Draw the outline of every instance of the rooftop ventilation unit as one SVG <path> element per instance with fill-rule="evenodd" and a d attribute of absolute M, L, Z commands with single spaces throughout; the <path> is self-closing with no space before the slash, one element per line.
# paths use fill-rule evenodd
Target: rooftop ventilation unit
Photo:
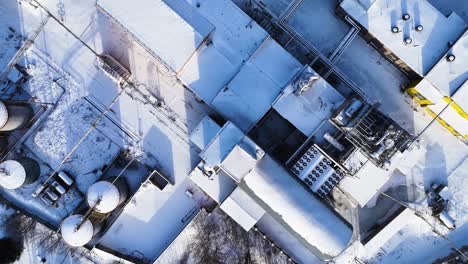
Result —
<path fill-rule="evenodd" d="M 402 17 L 402 19 L 406 21 L 410 19 L 410 15 L 406 13 L 407 14 L 403 14 Z"/>
<path fill-rule="evenodd" d="M 393 26 L 391 29 L 392 32 L 394 33 L 398 33 L 399 32 L 399 28 L 397 26 Z"/>
<path fill-rule="evenodd" d="M 415 30 L 416 28 L 416 31 L 420 32 L 423 31 L 423 26 L 421 25 L 417 25 L 419 26 L 416 26 Z"/>
<path fill-rule="evenodd" d="M 302 155 L 298 155 L 290 170 L 312 191 L 322 198 L 326 196 L 339 182 L 343 178 L 345 173 L 328 157 L 315 145 L 307 149 Z"/>
<path fill-rule="evenodd" d="M 343 132 L 348 140 L 355 146 L 360 149 L 363 154 L 378 166 L 384 168 L 388 166 L 390 160 L 397 151 L 404 151 L 409 145 L 413 141 L 414 137 L 412 136 L 391 119 L 378 110 L 378 105 L 372 105 L 362 102 L 356 98 L 349 98 L 340 106 L 331 119 L 332 123 Z M 348 110 L 353 108 L 353 112 Z M 356 110 L 352 106 L 355 105 Z"/>
<path fill-rule="evenodd" d="M 301 95 L 311 88 L 312 86 L 320 77 L 314 73 L 306 71 L 299 75 L 293 83 L 295 91 L 294 93 L 297 95 Z"/>
<path fill-rule="evenodd" d="M 412 43 L 412 38 L 410 37 L 406 37 L 404 40 L 405 44 L 409 45 L 410 44 Z"/>

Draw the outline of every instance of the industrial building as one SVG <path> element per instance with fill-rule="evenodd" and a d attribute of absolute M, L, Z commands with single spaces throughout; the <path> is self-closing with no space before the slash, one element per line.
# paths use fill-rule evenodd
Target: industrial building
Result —
<path fill-rule="evenodd" d="M 0 164 L 0 196 L 14 203 L 16 207 L 58 233 L 69 246 L 103 250 L 133 263 L 157 263 L 158 259 L 205 209 L 203 201 L 208 201 L 231 218 L 245 231 L 258 231 L 271 246 L 287 256 L 290 262 L 311 263 L 333 260 L 360 246 L 374 253 L 409 223 L 421 221 L 411 210 L 393 206 L 379 219 L 363 219 L 373 223 L 360 229 L 360 209 L 373 210 L 380 191 L 399 170 L 401 165 L 415 147 L 415 136 L 404 128 L 404 124 L 383 110 L 380 103 L 372 102 L 358 89 L 345 89 L 331 77 L 333 70 L 317 69 L 320 58 L 305 62 L 293 56 L 285 47 L 230 0 L 142 0 L 137 4 L 125 0 L 98 1 L 93 6 L 90 26 L 81 28 L 83 35 L 76 35 L 58 20 L 48 23 L 40 34 L 45 39 L 62 33 L 70 41 L 37 42 L 30 52 L 35 64 L 43 63 L 55 71 L 48 86 L 55 94 L 44 110 L 20 101 L 0 101 L 0 136 L 21 131 L 25 135 L 9 138 L 8 151 Z M 463 100 L 466 88 L 466 25 L 455 13 L 446 18 L 424 0 L 392 1 L 342 0 L 336 12 L 360 25 L 365 39 L 414 81 L 403 89 L 428 113 L 459 138 L 466 138 L 468 119 Z M 56 50 L 67 43 L 81 53 L 69 61 Z M 71 74 L 67 75 L 57 69 L 62 63 Z M 92 40 L 82 41 L 80 36 L 87 36 Z M 90 27 L 98 32 L 88 35 Z M 100 46 L 95 51 L 90 42 Z"/>
<path fill-rule="evenodd" d="M 434 118 L 454 135 L 462 140 L 466 140 L 468 123 L 466 111 L 467 107 L 461 99 L 465 93 L 468 76 L 465 62 L 467 54 L 466 48 L 467 36 L 467 23 L 455 13 L 445 16 L 426 0 L 400 1 L 392 1 L 380 0 L 376 1 L 344 0 L 338 7 L 337 12 L 343 16 L 349 16 L 362 27 L 361 33 L 365 39 L 398 68 L 408 75 L 410 80 L 406 87 L 402 87 L 424 111 Z"/>
<path fill-rule="evenodd" d="M 146 0 L 144 10 L 174 26 L 169 32 L 154 32 L 154 28 L 168 30 L 155 25 L 149 28 L 138 11 L 128 12 L 137 6 L 125 1 L 100 2 L 96 3 L 100 14 L 111 19 L 145 49 L 149 56 L 156 58 L 199 98 L 209 105 L 222 117 L 220 122 L 206 116 L 190 135 L 191 140 L 201 151 L 199 156 L 203 162 L 191 173 L 190 179 L 206 192 L 229 215 L 248 231 L 261 219 L 272 218 L 277 227 L 292 230 L 292 240 L 303 248 L 302 252 L 310 251 L 319 259 L 330 259 L 341 253 L 350 242 L 352 230 L 347 222 L 328 204 L 331 194 L 344 178 L 354 176 L 368 160 L 380 171 L 389 168 L 394 153 L 405 151 L 412 139 L 408 133 L 378 110 L 378 105 L 371 105 L 358 94 L 341 94 L 309 67 L 302 65 L 264 31 L 260 26 L 253 22 L 230 1 L 207 1 L 202 4 L 184 2 L 162 1 L 156 5 Z M 292 248 L 284 248 L 286 252 L 301 262 L 309 253 L 299 254 Z M 284 205 L 275 203 L 280 197 L 270 197 L 267 193 L 276 193 L 284 199 Z M 177 31 L 173 38 L 155 38 L 155 36 L 171 34 Z M 355 160 L 355 156 L 360 156 L 360 164 L 351 164 L 350 160 Z M 274 242 L 287 247 L 288 242 L 280 240 Z M 320 243 L 313 241 L 316 236 L 325 238 Z M 102 244 L 112 244 L 109 240 L 105 235 Z M 369 197 L 376 193 L 374 189 L 369 191 Z M 306 204 L 300 201 L 305 199 L 312 201 Z M 212 68 L 221 69 L 214 74 Z"/>

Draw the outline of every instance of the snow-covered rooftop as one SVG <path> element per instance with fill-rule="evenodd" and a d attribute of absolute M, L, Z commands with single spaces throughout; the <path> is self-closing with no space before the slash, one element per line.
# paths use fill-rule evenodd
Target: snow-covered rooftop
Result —
<path fill-rule="evenodd" d="M 450 42 L 454 42 L 462 35 L 466 28 L 466 24 L 463 19 L 453 12 L 447 17 L 441 13 L 426 0 L 377 0 L 373 1 L 361 0 L 344 0 L 340 5 L 349 15 L 367 29 L 370 34 L 374 36 L 387 48 L 408 65 L 417 73 L 422 76 L 426 75 L 428 72 L 446 52 L 449 48 L 447 44 Z M 391 27 L 399 27 L 399 33 L 393 33 Z M 409 37 L 413 40 L 410 44 L 406 44 L 404 40 Z M 409 14 L 410 18 L 406 21 L 401 17 L 405 14 Z M 418 32 L 415 28 L 420 25 L 423 26 L 423 30 Z"/>
<path fill-rule="evenodd" d="M 228 122 L 221 128 L 217 134 L 200 154 L 200 156 L 210 167 L 219 166 L 234 148 L 241 140 L 244 136 L 244 133 L 232 123 Z"/>
<path fill-rule="evenodd" d="M 285 86 L 301 68 L 301 64 L 285 50 L 275 41 L 269 37 L 262 45 L 243 66 L 240 71 L 232 80 L 212 101 L 212 105 L 222 114 L 246 132 L 250 128 L 267 112 L 271 105 Z"/>
<path fill-rule="evenodd" d="M 222 203 L 237 186 L 235 181 L 228 175 L 222 170 L 210 179 L 207 175 L 205 175 L 201 169 L 197 167 L 192 171 L 190 175 L 190 179 L 199 187 L 211 198 L 218 203 Z"/>
<path fill-rule="evenodd" d="M 268 36 L 267 32 L 256 23 L 233 3 L 231 0 L 208 0 L 200 1 L 186 0 L 215 27 L 209 38 L 210 45 L 203 45 L 178 74 L 179 78 L 207 103 L 211 102 L 219 91 L 226 85 L 239 70 L 243 62 L 249 58 Z"/>
<path fill-rule="evenodd" d="M 311 194 L 280 165 L 268 156 L 264 156 L 257 164 L 257 165 L 244 179 L 240 186 L 246 192 L 259 202 L 264 204 L 268 213 L 272 214 L 276 219 L 290 228 L 299 240 L 309 245 L 309 248 L 319 257 L 326 259 L 337 255 L 345 249 L 351 238 L 352 232 L 351 228 L 330 209 Z"/>
<path fill-rule="evenodd" d="M 141 41 L 153 52 L 164 60 L 173 70 L 178 71 L 182 68 L 214 28 L 214 27 L 194 10 L 189 4 L 184 1 L 174 0 L 159 0 L 155 1 L 151 0 L 145 0 L 139 1 L 137 5 L 134 2 L 122 0 L 114 0 L 112 1 L 98 1 L 98 6 L 108 14 L 113 17 Z"/>
<path fill-rule="evenodd" d="M 372 162 L 368 161 L 364 165 L 356 174 L 355 177 L 346 177 L 339 183 L 339 187 L 344 191 L 350 195 L 358 202 L 361 207 L 364 207 L 369 201 L 377 192 L 377 191 L 390 177 L 392 173 L 391 171 L 387 171 L 374 165 Z"/>
<path fill-rule="evenodd" d="M 241 226 L 244 230 L 249 231 L 265 213 L 265 210 L 252 198 L 240 188 L 238 186 L 231 194 L 220 206 L 220 208 Z"/>
<path fill-rule="evenodd" d="M 394 219 L 365 244 L 365 248 L 368 253 L 375 253 L 389 240 L 398 232 L 406 226 L 416 221 L 423 221 L 415 215 L 415 212 L 410 209 L 406 208 Z"/>
<path fill-rule="evenodd" d="M 152 261 L 162 253 L 165 249 L 178 235 L 190 221 L 191 219 L 198 210 L 198 205 L 196 201 L 186 195 L 186 193 L 190 180 L 186 179 L 185 181 L 175 186 L 168 186 L 163 190 L 149 183 L 141 187 L 111 227 L 103 237 L 100 243 L 105 246 L 117 250 L 121 253 L 139 258 L 143 258 L 149 262 Z"/>
<path fill-rule="evenodd" d="M 303 133 L 309 137 L 320 124 L 331 116 L 331 111 L 344 102 L 345 98 L 339 93 L 326 81 L 322 78 L 318 78 L 309 89 L 302 94 L 298 95 L 294 93 L 294 87 L 290 85 L 283 91 L 278 100 L 274 103 L 273 108 L 282 116 L 290 122 Z M 309 66 L 306 71 L 315 73 Z"/>
<path fill-rule="evenodd" d="M 455 61 L 449 61 L 445 56 L 439 60 L 439 61 L 428 73 L 425 78 L 429 81 L 445 96 L 453 96 L 468 79 L 468 68 L 467 64 L 468 58 L 468 30 L 450 49 L 447 53 L 447 55 L 455 55 Z"/>
<path fill-rule="evenodd" d="M 225 159 L 221 164 L 221 168 L 236 181 L 240 182 L 254 167 L 257 161 L 257 159 L 249 154 L 245 149 L 238 145 L 236 145 L 229 155 Z"/>
<path fill-rule="evenodd" d="M 196 127 L 191 133 L 190 136 L 190 140 L 197 146 L 201 149 L 203 150 L 211 141 L 217 134 L 221 127 L 208 116 L 206 116 Z"/>

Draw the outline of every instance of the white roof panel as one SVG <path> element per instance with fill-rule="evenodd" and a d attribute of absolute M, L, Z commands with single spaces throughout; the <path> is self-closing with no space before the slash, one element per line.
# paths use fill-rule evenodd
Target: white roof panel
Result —
<path fill-rule="evenodd" d="M 365 249 L 371 254 L 373 254 L 380 250 L 382 246 L 394 236 L 398 232 L 406 226 L 412 222 L 420 220 L 414 213 L 414 212 L 409 209 L 404 209 L 400 214 L 381 230 L 381 231 L 365 244 Z"/>
<path fill-rule="evenodd" d="M 226 158 L 221 165 L 221 166 L 235 181 L 240 182 L 250 171 L 255 165 L 257 160 L 244 150 L 241 146 L 237 145 L 232 151 Z"/>
<path fill-rule="evenodd" d="M 236 188 L 231 194 L 219 207 L 234 220 L 243 228 L 248 231 L 257 223 L 260 218 L 264 215 L 265 211 L 259 204 L 240 188 Z"/>
<path fill-rule="evenodd" d="M 207 146 L 216 135 L 219 131 L 222 128 L 208 116 L 207 116 L 202 119 L 202 120 L 197 126 L 191 133 L 190 136 L 190 140 L 202 150 Z"/>
<path fill-rule="evenodd" d="M 191 6 L 183 7 L 183 1 L 175 5 L 181 14 L 177 13 L 163 1 L 159 0 L 140 0 L 136 5 L 133 1 L 119 0 L 106 1 L 100 0 L 98 6 L 121 24 L 165 62 L 176 71 L 177 71 L 186 63 L 202 42 L 214 28 L 209 22 L 205 20 L 194 11 L 190 11 Z"/>
<path fill-rule="evenodd" d="M 244 133 L 231 122 L 227 122 L 204 150 L 200 153 L 200 157 L 210 166 L 219 166 L 234 148 L 242 139 L 244 137 Z"/>
<path fill-rule="evenodd" d="M 399 58 L 411 67 L 414 71 L 423 76 L 430 70 L 445 53 L 448 49 L 447 43 L 456 41 L 464 32 L 466 25 L 463 19 L 454 13 L 447 17 L 441 13 L 426 0 L 375 0 L 370 5 L 368 0 L 344 0 L 340 5 L 351 17 L 357 21 Z M 399 26 L 400 33 L 393 33 L 390 29 L 394 26 Z M 404 39 L 408 37 L 412 38 L 412 43 L 408 45 L 404 43 Z M 402 19 L 402 15 L 406 13 L 410 15 L 410 19 L 406 21 Z M 418 32 L 414 28 L 419 25 L 423 25 L 423 30 Z"/>
<path fill-rule="evenodd" d="M 433 103 L 435 104 L 441 101 L 442 100 L 444 95 L 430 82 L 426 79 L 422 79 L 416 86 L 415 88 L 425 97 Z"/>
<path fill-rule="evenodd" d="M 277 83 L 281 88 L 287 85 L 290 81 L 299 71 L 302 67 L 299 61 L 298 61 L 288 52 L 274 40 L 272 38 L 268 38 L 261 46 L 252 56 L 249 61 L 255 65 L 266 75 L 272 80 Z"/>
<path fill-rule="evenodd" d="M 278 113 L 290 122 L 303 133 L 308 136 L 312 134 L 313 132 L 322 122 L 330 117 L 332 109 L 337 107 L 344 102 L 345 98 L 323 79 L 321 78 L 314 83 L 310 89 L 306 91 L 301 95 L 296 95 L 292 86 L 289 86 L 275 103 L 273 107 Z"/>
<path fill-rule="evenodd" d="M 273 39 L 269 38 L 262 45 L 243 66 L 239 72 L 225 88 L 218 94 L 212 102 L 212 105 L 222 114 L 242 129 L 246 131 L 258 121 L 268 110 L 281 91 L 285 86 L 301 68 L 300 63 L 278 44 Z"/>
<path fill-rule="evenodd" d="M 191 58 L 178 75 L 182 82 L 183 82 L 203 100 L 208 103 L 212 101 L 218 93 L 232 78 L 238 70 L 238 67 L 230 62 L 213 44 L 208 46 L 202 46 L 192 58 Z"/>
<path fill-rule="evenodd" d="M 222 203 L 237 186 L 234 180 L 222 171 L 215 175 L 211 179 L 207 176 L 197 167 L 191 173 L 189 177 L 194 183 L 198 186 L 209 196 L 218 203 Z"/>
<path fill-rule="evenodd" d="M 358 202 L 361 207 L 364 207 L 369 201 L 385 183 L 390 177 L 392 173 L 392 170 L 385 170 L 375 166 L 372 162 L 368 161 L 356 174 L 353 178 L 349 177 L 345 177 L 340 181 L 339 185 L 342 190 L 349 194 Z"/>
<path fill-rule="evenodd" d="M 454 95 L 457 91 L 463 84 L 468 78 L 468 32 L 466 32 L 452 47 L 448 53 L 455 56 L 455 60 L 451 62 L 447 60 L 445 56 L 433 67 L 427 75 L 426 78 L 445 95 L 450 96 Z"/>
<path fill-rule="evenodd" d="M 217 28 L 210 36 L 213 46 L 234 65 L 239 66 L 251 56 L 253 52 L 257 49 L 268 36 L 268 33 L 239 8 L 232 0 L 184 0 L 189 3 L 212 24 Z"/>
<path fill-rule="evenodd" d="M 240 186 L 254 198 L 262 200 L 268 206 L 267 211 L 271 209 L 274 213 L 271 214 L 281 222 L 288 226 L 299 236 L 315 249 L 316 253 L 327 255 L 324 257 L 336 256 L 345 249 L 352 236 L 352 230 L 345 222 L 332 212 L 331 209 L 321 202 L 301 186 L 299 182 L 280 165 L 268 156 L 264 156 L 257 164 L 257 165 L 244 179 Z"/>
<path fill-rule="evenodd" d="M 228 85 L 228 86 L 219 93 L 213 101 L 212 104 L 218 111 L 245 131 L 255 124 L 268 110 L 273 102 L 281 91 L 281 87 L 264 73 L 257 67 L 249 61 L 248 61 L 241 70 Z"/>

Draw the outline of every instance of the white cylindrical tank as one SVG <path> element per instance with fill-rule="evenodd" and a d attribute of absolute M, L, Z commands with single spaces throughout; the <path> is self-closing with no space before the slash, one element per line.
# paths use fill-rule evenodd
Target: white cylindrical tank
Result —
<path fill-rule="evenodd" d="M 16 160 L 8 160 L 0 163 L 0 186 L 7 189 L 15 189 L 19 188 L 24 185 L 30 184 L 34 182 L 39 178 L 40 174 L 40 169 L 39 165 L 35 160 L 28 158 L 24 158 Z"/>
<path fill-rule="evenodd" d="M 94 208 L 95 211 L 103 214 L 108 213 L 112 211 L 120 205 L 127 198 L 128 192 L 128 187 L 126 182 L 124 178 L 120 177 L 116 181 L 115 178 L 109 179 L 110 181 L 105 180 L 97 182 L 90 186 L 87 193 L 87 201 L 90 208 Z"/>
<path fill-rule="evenodd" d="M 78 247 L 83 246 L 90 242 L 94 235 L 99 232 L 99 228 L 92 223 L 89 219 L 83 219 L 83 215 L 77 214 L 76 215 L 72 215 L 68 217 L 62 222 L 61 229 L 61 233 L 62 237 L 67 244 L 74 247 Z"/>
<path fill-rule="evenodd" d="M 31 118 L 33 114 L 33 112 L 30 106 L 26 104 L 5 102 L 0 101 L 0 132 L 9 132 L 14 130 L 23 128 L 27 124 Z"/>

